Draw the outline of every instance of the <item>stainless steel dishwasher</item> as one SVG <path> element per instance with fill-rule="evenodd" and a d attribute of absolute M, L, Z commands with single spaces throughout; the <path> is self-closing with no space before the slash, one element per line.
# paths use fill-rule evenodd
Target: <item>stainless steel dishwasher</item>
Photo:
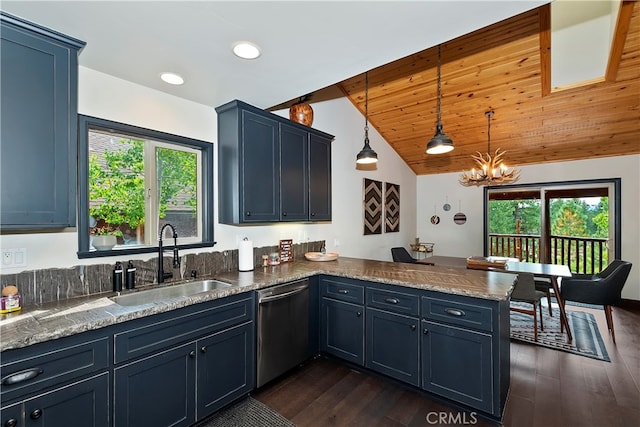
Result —
<path fill-rule="evenodd" d="M 257 348 L 257 387 L 260 387 L 275 378 L 308 359 L 311 355 L 309 341 L 309 279 L 272 287 L 257 291 L 258 299 Z"/>

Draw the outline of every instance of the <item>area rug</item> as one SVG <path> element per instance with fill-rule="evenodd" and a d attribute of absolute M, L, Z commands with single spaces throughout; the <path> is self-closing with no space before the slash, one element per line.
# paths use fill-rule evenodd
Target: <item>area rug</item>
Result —
<path fill-rule="evenodd" d="M 586 312 L 566 310 L 573 337 L 572 342 L 568 344 L 566 332 L 560 332 L 559 311 L 554 309 L 554 316 L 550 317 L 546 307 L 543 307 L 544 332 L 538 329 L 538 341 L 534 341 L 533 316 L 512 311 L 510 312 L 511 328 L 510 335 L 512 339 L 531 343 L 553 349 L 559 350 L 609 362 L 610 360 L 596 321 L 594 315 Z M 512 301 L 512 305 L 519 304 Z"/>
<path fill-rule="evenodd" d="M 263 427 L 267 426 L 272 427 L 296 427 L 294 424 L 266 405 L 250 397 L 245 399 L 228 407 L 213 415 L 212 417 L 197 425 L 197 427 Z"/>

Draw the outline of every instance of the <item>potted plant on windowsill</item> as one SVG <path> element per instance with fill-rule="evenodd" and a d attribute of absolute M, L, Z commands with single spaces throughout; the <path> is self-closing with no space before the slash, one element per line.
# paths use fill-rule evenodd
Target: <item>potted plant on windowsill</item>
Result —
<path fill-rule="evenodd" d="M 110 250 L 117 245 L 117 237 L 123 236 L 123 233 L 118 229 L 112 226 L 106 224 L 99 227 L 97 226 L 92 228 L 91 232 L 92 236 L 91 245 L 97 250 Z"/>

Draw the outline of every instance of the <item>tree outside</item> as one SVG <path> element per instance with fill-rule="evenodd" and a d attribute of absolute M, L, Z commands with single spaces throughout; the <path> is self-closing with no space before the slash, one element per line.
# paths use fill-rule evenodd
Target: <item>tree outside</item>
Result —
<path fill-rule="evenodd" d="M 601 256 L 596 240 L 605 241 L 609 238 L 608 197 L 600 197 L 595 204 L 593 199 L 578 198 L 558 199 L 552 199 L 549 206 L 551 238 L 565 241 L 575 246 L 570 249 L 564 248 L 564 259 L 568 261 L 572 271 L 576 271 L 579 261 L 574 252 L 587 253 L 584 262 L 588 263 L 585 270 L 590 271 L 592 261 L 597 264 L 608 265 L 608 251 L 604 250 Z M 537 241 L 541 235 L 541 222 L 540 203 L 539 199 L 525 199 L 523 200 L 491 200 L 489 204 L 490 214 L 489 232 L 491 235 L 524 236 L 520 239 L 523 243 L 527 235 Z M 492 253 L 499 253 L 500 249 L 492 247 Z M 536 254 L 533 259 L 539 258 L 540 254 Z M 552 260 L 556 258 L 552 253 Z M 586 266 L 581 266 L 581 271 Z"/>
<path fill-rule="evenodd" d="M 95 221 L 91 230 L 92 234 L 102 231 L 108 230 L 114 234 L 125 236 L 132 234 L 137 242 L 143 241 L 146 208 L 145 199 L 146 192 L 144 162 L 145 141 L 119 137 L 118 143 L 112 141 L 109 149 L 92 152 L 89 157 L 89 214 Z M 160 147 L 156 149 L 156 166 L 158 170 L 159 190 L 159 218 L 164 219 L 170 209 L 192 212 L 195 216 L 197 201 L 197 156 L 192 153 Z M 123 237 L 121 243 L 126 243 L 127 239 Z"/>

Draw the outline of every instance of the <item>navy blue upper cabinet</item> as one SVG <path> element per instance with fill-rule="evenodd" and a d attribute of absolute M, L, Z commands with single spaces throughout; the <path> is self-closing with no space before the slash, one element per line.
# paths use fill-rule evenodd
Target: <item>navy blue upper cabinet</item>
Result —
<path fill-rule="evenodd" d="M 218 119 L 218 179 L 219 221 L 226 224 L 268 223 L 286 221 L 331 221 L 331 143 L 333 136 L 291 121 L 237 100 L 216 108 Z"/>
<path fill-rule="evenodd" d="M 307 130 L 282 123 L 280 127 L 280 135 L 281 143 L 280 150 L 281 163 L 280 186 L 281 204 L 280 221 L 304 221 L 309 219 L 309 157 L 308 134 Z"/>
<path fill-rule="evenodd" d="M 309 188 L 309 213 L 311 221 L 330 221 L 332 218 L 332 205 L 331 201 L 332 191 L 331 187 L 332 183 L 331 174 L 331 146 L 332 138 L 317 134 L 310 133 L 309 138 L 309 173 L 310 177 Z"/>
<path fill-rule="evenodd" d="M 3 13 L 0 22 L 1 44 L 0 48 L 2 125 L 0 133 L 1 167 L 1 227 L 7 229 L 22 229 L 27 230 L 75 226 L 77 110 L 77 97 L 78 53 L 85 43 Z"/>

